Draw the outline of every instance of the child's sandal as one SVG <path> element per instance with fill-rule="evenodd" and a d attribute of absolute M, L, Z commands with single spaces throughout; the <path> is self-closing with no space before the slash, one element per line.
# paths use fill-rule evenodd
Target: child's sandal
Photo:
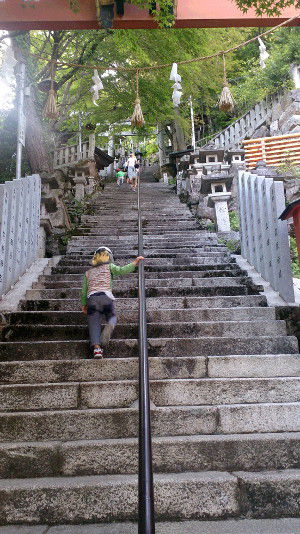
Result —
<path fill-rule="evenodd" d="M 103 349 L 99 347 L 98 348 L 94 348 L 94 358 L 98 358 L 99 359 L 103 358 Z"/>

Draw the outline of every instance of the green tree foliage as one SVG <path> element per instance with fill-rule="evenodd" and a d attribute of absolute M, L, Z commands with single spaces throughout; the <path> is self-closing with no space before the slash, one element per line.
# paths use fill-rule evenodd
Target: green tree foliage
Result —
<path fill-rule="evenodd" d="M 255 8 L 257 15 L 260 16 L 266 14 L 267 16 L 278 15 L 281 13 L 284 8 L 292 6 L 299 7 L 300 5 L 300 0 L 277 0 L 273 1 L 267 0 L 235 0 L 236 3 L 241 10 L 245 12 L 250 8 Z"/>
<path fill-rule="evenodd" d="M 299 47 L 300 31 L 299 27 L 291 27 L 278 30 L 266 38 L 264 40 L 270 56 L 266 63 L 266 68 L 262 70 L 259 64 L 259 47 L 256 41 L 250 44 L 234 53 L 232 61 L 228 71 L 229 82 L 237 104 L 236 111 L 236 115 L 239 116 L 245 112 L 254 104 L 269 94 L 273 94 L 282 89 L 291 89 L 293 86 L 290 74 L 291 64 L 300 64 L 300 51 Z M 249 39 L 258 34 L 258 29 L 251 29 L 248 34 Z"/>
<path fill-rule="evenodd" d="M 27 71 L 37 112 L 42 122 L 49 150 L 53 147 L 54 142 L 76 141 L 79 113 L 84 124 L 91 123 L 97 125 L 96 133 L 104 135 L 113 123 L 116 135 L 124 129 L 124 121 L 128 121 L 132 115 L 135 97 L 135 73 L 130 70 L 113 70 L 117 68 L 134 69 L 138 67 L 177 62 L 213 53 L 237 44 L 259 33 L 257 29 L 230 29 L 139 30 L 59 31 L 34 31 L 17 36 L 16 40 L 23 51 L 27 66 Z M 228 79 L 237 104 L 234 114 L 226 114 L 218 110 L 217 103 L 222 88 L 223 76 L 222 61 L 220 57 L 201 62 L 178 65 L 183 83 L 183 95 L 180 110 L 182 127 L 190 138 L 190 114 L 188 101 L 191 94 L 194 104 L 196 125 L 201 127 L 203 136 L 210 135 L 224 128 L 266 95 L 284 87 L 291 87 L 289 71 L 291 62 L 299 64 L 299 28 L 284 28 L 264 39 L 270 54 L 266 69 L 262 70 L 259 65 L 259 50 L 257 41 L 252 43 L 234 53 L 227 56 Z M 169 81 L 170 67 L 140 72 L 140 97 L 146 124 L 141 134 L 154 132 L 157 123 L 171 124 L 174 119 L 174 110 L 171 98 L 173 82 Z M 58 65 L 54 76 L 58 86 L 58 101 L 60 115 L 57 121 L 43 120 L 42 113 L 47 95 L 38 89 L 38 83 L 50 76 L 50 60 L 87 66 L 82 70 L 77 66 Z M 96 107 L 92 102 L 91 92 L 93 69 L 86 68 L 91 65 L 98 64 L 104 87 Z M 0 121 L 0 132 L 4 128 Z"/>
<path fill-rule="evenodd" d="M 135 97 L 135 72 L 128 70 L 113 71 L 113 67 L 129 69 L 139 66 L 149 66 L 176 61 L 188 60 L 194 57 L 210 54 L 244 39 L 245 30 L 235 29 L 216 29 L 212 30 L 200 29 L 166 30 L 75 31 L 53 32 L 31 32 L 30 38 L 32 55 L 29 60 L 32 82 L 35 88 L 41 80 L 48 77 L 50 72 L 50 59 L 59 59 L 59 62 L 99 65 L 104 87 L 96 107 L 92 103 L 90 90 L 92 83 L 93 70 L 58 65 L 55 75 L 58 86 L 58 102 L 60 109 L 60 118 L 51 124 L 52 133 L 77 131 L 78 112 L 84 117 L 84 123 L 89 122 L 97 124 L 99 133 L 104 132 L 114 122 L 116 130 L 123 129 L 122 123 L 131 118 Z M 182 119 L 184 128 L 189 129 L 189 109 L 187 104 L 190 94 L 194 98 L 196 107 L 208 109 L 215 106 L 222 86 L 222 67 L 220 59 L 180 66 L 179 70 L 183 80 Z M 145 129 L 155 126 L 158 121 L 168 122 L 174 119 L 174 111 L 172 101 L 172 83 L 169 79 L 170 67 L 140 72 L 140 95 L 146 123 Z M 37 91 L 37 105 L 41 114 L 46 95 Z"/>

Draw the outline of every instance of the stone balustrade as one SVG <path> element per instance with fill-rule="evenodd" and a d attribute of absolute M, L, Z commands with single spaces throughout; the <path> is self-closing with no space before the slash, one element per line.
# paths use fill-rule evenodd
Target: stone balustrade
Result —
<path fill-rule="evenodd" d="M 18 280 L 33 263 L 38 258 L 41 194 L 41 180 L 39 175 L 35 174 L 27 177 L 6 182 L 0 185 L 0 297 L 6 293 Z"/>
<path fill-rule="evenodd" d="M 82 160 L 90 159 L 94 159 L 95 141 L 95 135 L 91 134 L 88 141 L 83 142 L 80 150 L 80 146 L 75 144 L 71 145 L 66 145 L 54 150 L 53 157 L 53 168 L 56 169 L 63 166 L 73 165 Z"/>
<path fill-rule="evenodd" d="M 290 256 L 290 251 L 287 221 L 282 221 L 278 219 L 285 208 L 285 199 L 283 182 L 260 176 L 244 171 L 239 171 L 238 181 L 241 248 L 241 254 L 271 286 L 285 301 L 291 303 L 295 301 Z"/>
<path fill-rule="evenodd" d="M 272 110 L 279 104 L 282 97 L 282 93 L 277 93 L 276 95 L 268 96 L 260 102 L 258 103 L 245 114 L 211 139 L 210 143 L 213 143 L 216 147 L 229 148 L 236 148 L 241 147 L 243 140 L 252 136 L 267 120 Z"/>
<path fill-rule="evenodd" d="M 244 140 L 254 137 L 263 137 L 281 135 L 292 133 L 299 133 L 300 129 L 300 87 L 286 92 L 279 92 L 274 95 L 270 95 L 254 106 L 245 114 L 234 122 L 224 130 L 216 134 L 209 142 L 217 148 L 222 148 L 224 149 L 241 147 Z M 200 142 L 201 146 L 205 145 L 207 141 Z"/>

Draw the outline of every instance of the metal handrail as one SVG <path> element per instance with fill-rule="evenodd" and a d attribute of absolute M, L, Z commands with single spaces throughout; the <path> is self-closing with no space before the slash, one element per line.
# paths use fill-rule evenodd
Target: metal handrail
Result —
<path fill-rule="evenodd" d="M 154 507 L 153 474 L 152 463 L 152 448 L 151 431 L 150 408 L 149 373 L 148 354 L 147 331 L 146 303 L 144 261 L 139 262 L 138 272 L 139 282 L 138 286 L 139 300 L 139 448 L 138 501 L 138 534 L 155 534 Z M 141 207 L 140 192 L 140 177 L 138 177 L 138 250 L 139 256 L 143 256 L 143 237 Z"/>

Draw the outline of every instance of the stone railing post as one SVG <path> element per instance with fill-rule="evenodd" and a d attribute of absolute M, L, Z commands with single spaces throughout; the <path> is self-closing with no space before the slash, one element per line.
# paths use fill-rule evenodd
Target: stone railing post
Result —
<path fill-rule="evenodd" d="M 1 253 L 0 258 L 0 295 L 6 293 L 10 288 L 37 258 L 38 232 L 40 216 L 41 184 L 39 175 L 27 176 L 29 177 L 13 180 L 0 185 L 0 232 L 1 242 L 0 249 Z"/>
<path fill-rule="evenodd" d="M 93 133 L 89 135 L 88 153 L 88 158 L 90 159 L 94 159 L 95 143 L 95 134 Z"/>
<path fill-rule="evenodd" d="M 231 198 L 231 193 L 226 191 L 218 192 L 215 191 L 211 194 L 208 195 L 208 207 L 214 207 L 215 211 L 217 227 L 217 232 L 230 232 L 231 229 L 230 224 L 228 205 L 228 202 Z M 212 189 L 214 190 L 215 186 L 212 184 Z"/>
<path fill-rule="evenodd" d="M 75 198 L 80 201 L 81 200 L 84 198 L 85 194 L 85 187 L 87 183 L 86 179 L 84 175 L 80 176 L 77 175 L 74 179 L 75 187 Z"/>
<path fill-rule="evenodd" d="M 291 266 L 287 222 L 278 219 L 285 207 L 284 187 L 282 182 L 252 174 L 244 171 L 240 171 L 238 180 L 241 246 L 242 255 L 262 276 L 281 297 L 287 302 L 295 302 Z"/>

